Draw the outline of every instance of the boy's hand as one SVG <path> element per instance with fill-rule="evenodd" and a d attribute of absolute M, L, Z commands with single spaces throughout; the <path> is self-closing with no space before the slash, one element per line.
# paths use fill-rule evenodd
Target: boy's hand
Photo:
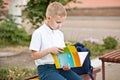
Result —
<path fill-rule="evenodd" d="M 65 64 L 62 68 L 64 69 L 62 70 L 70 70 L 71 69 L 70 66 L 66 65 Z"/>
<path fill-rule="evenodd" d="M 65 51 L 61 48 L 57 47 L 52 47 L 51 49 L 50 47 L 50 52 L 54 54 L 56 54 L 64 52 Z"/>

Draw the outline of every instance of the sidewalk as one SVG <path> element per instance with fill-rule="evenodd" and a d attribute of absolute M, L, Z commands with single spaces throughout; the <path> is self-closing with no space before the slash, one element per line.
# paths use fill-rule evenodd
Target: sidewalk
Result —
<path fill-rule="evenodd" d="M 30 55 L 30 53 L 27 49 L 26 51 L 23 51 L 19 53 L 9 52 L 0 52 L 0 67 L 15 67 L 13 66 L 20 67 L 32 68 L 36 68 L 36 67 L 33 60 L 32 59 Z"/>
<path fill-rule="evenodd" d="M 119 80 L 120 74 L 120 64 L 114 63 L 105 63 L 105 80 Z M 101 76 L 102 72 L 101 72 L 97 74 L 97 80 L 102 80 L 102 74 Z M 100 67 L 101 67 L 101 66 L 100 65 Z"/>

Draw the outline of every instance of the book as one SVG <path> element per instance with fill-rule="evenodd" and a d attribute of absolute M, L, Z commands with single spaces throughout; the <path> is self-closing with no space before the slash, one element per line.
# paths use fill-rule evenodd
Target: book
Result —
<path fill-rule="evenodd" d="M 64 52 L 63 53 L 53 54 L 52 54 L 55 64 L 56 68 L 59 69 L 63 67 L 65 65 L 67 65 L 71 67 L 82 67 L 83 64 L 86 57 L 88 53 L 89 52 L 78 52 L 76 48 L 74 47 L 76 46 L 68 46 L 64 48 Z"/>

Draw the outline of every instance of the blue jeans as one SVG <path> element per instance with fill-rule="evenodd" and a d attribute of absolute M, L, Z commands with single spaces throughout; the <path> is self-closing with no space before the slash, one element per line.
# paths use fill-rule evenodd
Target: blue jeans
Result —
<path fill-rule="evenodd" d="M 44 65 L 39 65 L 37 69 L 38 69 L 38 75 L 40 79 L 41 80 L 82 80 L 82 78 L 74 72 L 71 70 L 67 70 L 67 71 L 60 69 L 56 69 L 54 64 L 48 64 Z"/>

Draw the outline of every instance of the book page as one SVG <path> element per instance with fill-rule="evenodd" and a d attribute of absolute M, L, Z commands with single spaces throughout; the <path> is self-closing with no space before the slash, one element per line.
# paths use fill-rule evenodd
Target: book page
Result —
<path fill-rule="evenodd" d="M 82 66 L 83 64 L 85 59 L 88 53 L 89 52 L 78 52 L 78 53 L 80 60 Z"/>

